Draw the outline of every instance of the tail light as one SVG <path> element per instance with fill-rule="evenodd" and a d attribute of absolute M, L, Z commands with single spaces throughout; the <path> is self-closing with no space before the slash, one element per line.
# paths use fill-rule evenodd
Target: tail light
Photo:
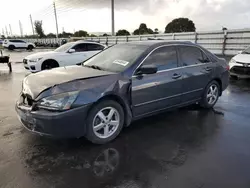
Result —
<path fill-rule="evenodd" d="M 230 71 L 228 70 L 230 70 L 230 66 L 228 64 L 226 67 L 226 70 Z"/>

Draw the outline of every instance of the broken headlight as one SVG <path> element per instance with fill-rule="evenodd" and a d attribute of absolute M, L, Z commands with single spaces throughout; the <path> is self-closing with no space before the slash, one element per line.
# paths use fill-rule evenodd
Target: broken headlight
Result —
<path fill-rule="evenodd" d="M 38 102 L 37 106 L 42 109 L 53 110 L 66 110 L 70 109 L 72 104 L 73 104 L 77 97 L 79 93 L 79 91 L 74 91 L 72 92 L 68 92 L 55 95 L 47 97 L 44 98 L 39 101 Z"/>

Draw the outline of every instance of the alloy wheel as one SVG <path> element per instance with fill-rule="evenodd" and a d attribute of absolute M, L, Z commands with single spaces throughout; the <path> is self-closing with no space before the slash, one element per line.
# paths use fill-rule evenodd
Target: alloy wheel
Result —
<path fill-rule="evenodd" d="M 207 101 L 209 105 L 213 105 L 217 100 L 219 91 L 217 85 L 213 84 L 209 87 L 207 94 Z"/>
<path fill-rule="evenodd" d="M 103 139 L 108 138 L 114 134 L 118 128 L 120 123 L 120 115 L 118 111 L 113 107 L 106 107 L 102 109 L 95 115 L 95 116 L 93 120 L 93 128 L 94 134 L 98 137 Z"/>

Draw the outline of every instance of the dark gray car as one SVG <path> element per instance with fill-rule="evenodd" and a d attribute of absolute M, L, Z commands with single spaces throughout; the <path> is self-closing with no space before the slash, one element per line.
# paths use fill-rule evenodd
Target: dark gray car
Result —
<path fill-rule="evenodd" d="M 128 126 L 134 120 L 158 113 L 162 111 L 185 106 L 195 103 L 199 103 L 203 108 L 212 108 L 228 85 L 228 65 L 224 59 L 220 59 L 206 50 L 199 46 L 188 42 L 165 42 L 149 41 L 147 42 L 136 42 L 119 44 L 109 48 L 88 60 L 81 66 L 73 66 L 57 68 L 52 70 L 45 71 L 27 76 L 23 81 L 22 90 L 20 97 L 16 104 L 16 109 L 18 116 L 24 127 L 33 132 L 43 135 L 62 137 L 80 137 L 84 136 L 92 142 L 102 144 L 111 141 L 119 134 L 123 127 Z"/>

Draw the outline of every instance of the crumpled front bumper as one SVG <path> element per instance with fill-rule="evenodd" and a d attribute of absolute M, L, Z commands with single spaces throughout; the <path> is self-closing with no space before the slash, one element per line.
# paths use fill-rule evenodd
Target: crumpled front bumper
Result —
<path fill-rule="evenodd" d="M 34 133 L 38 134 L 42 136 L 48 136 L 62 138 L 76 138 L 81 137 L 85 135 L 86 126 L 85 126 L 87 114 L 90 106 L 88 105 L 66 111 L 60 112 L 55 112 L 43 110 L 38 110 L 34 111 L 30 108 L 17 102 L 15 108 L 19 119 L 23 126 L 28 130 Z"/>

